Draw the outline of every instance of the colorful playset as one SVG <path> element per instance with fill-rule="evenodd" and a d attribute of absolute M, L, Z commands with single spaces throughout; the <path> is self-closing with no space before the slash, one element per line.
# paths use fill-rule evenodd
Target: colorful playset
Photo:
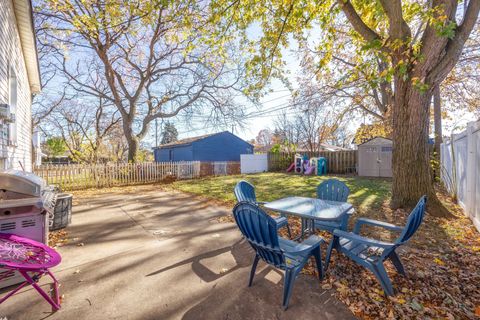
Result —
<path fill-rule="evenodd" d="M 309 159 L 306 155 L 303 156 L 299 154 L 296 154 L 293 163 L 287 168 L 287 172 L 293 172 L 298 174 L 313 175 L 323 175 L 327 173 L 327 159 L 323 157 L 313 157 Z"/>

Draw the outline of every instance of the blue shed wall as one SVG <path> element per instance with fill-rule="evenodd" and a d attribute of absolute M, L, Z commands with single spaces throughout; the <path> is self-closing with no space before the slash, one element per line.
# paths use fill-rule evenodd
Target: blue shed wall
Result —
<path fill-rule="evenodd" d="M 253 154 L 253 147 L 243 140 L 228 132 L 223 132 L 216 135 L 210 136 L 204 139 L 196 141 L 192 143 L 193 149 L 193 160 L 198 161 L 240 161 L 240 154 Z"/>
<path fill-rule="evenodd" d="M 184 161 L 240 161 L 240 154 L 253 154 L 253 146 L 229 132 L 222 132 L 215 135 L 210 136 L 200 140 L 195 141 L 190 144 L 158 148 L 154 150 L 155 162 Z"/>
<path fill-rule="evenodd" d="M 192 145 L 184 145 L 182 146 L 175 146 L 156 149 L 154 153 L 155 161 L 158 162 L 181 161 L 193 161 Z M 170 157 L 170 151 L 172 156 L 172 160 Z"/>

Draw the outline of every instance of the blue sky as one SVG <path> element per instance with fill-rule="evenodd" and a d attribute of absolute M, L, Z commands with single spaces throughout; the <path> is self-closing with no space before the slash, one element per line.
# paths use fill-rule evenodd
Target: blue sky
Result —
<path fill-rule="evenodd" d="M 193 121 L 189 124 L 185 124 L 184 120 L 174 118 L 170 119 L 178 129 L 180 139 L 195 136 L 227 130 L 232 131 L 240 137 L 246 140 L 254 139 L 260 130 L 267 128 L 274 129 L 274 122 L 276 118 L 282 111 L 286 110 L 288 115 L 294 115 L 295 109 L 286 109 L 291 98 L 290 92 L 282 82 L 274 79 L 268 87 L 268 92 L 261 100 L 260 107 L 254 106 L 250 104 L 245 106 L 244 113 L 249 115 L 248 119 L 244 119 L 244 127 L 228 125 L 224 126 L 213 125 L 203 120 Z M 286 49 L 282 49 L 282 55 L 286 63 L 285 67 L 288 72 L 288 78 L 293 88 L 297 88 L 296 78 L 300 69 L 300 60 L 295 52 L 296 46 L 295 41 L 291 41 L 291 47 Z M 467 122 L 475 120 L 473 114 L 466 113 L 463 111 L 452 115 L 453 120 L 444 122 L 444 130 L 445 134 L 449 134 L 452 128 L 456 128 L 457 132 L 463 129 Z M 150 130 L 142 143 L 146 148 L 155 146 L 155 123 L 152 123 Z M 348 127 L 349 131 L 354 132 L 357 128 L 365 119 L 359 116 L 356 121 L 349 122 Z M 249 35 L 251 39 L 259 38 L 261 34 L 261 29 L 257 26 L 253 26 L 249 31 Z M 239 105 L 246 104 L 246 99 L 239 96 L 238 101 Z M 161 139 L 161 123 L 159 120 L 158 132 L 159 140 Z M 309 36 L 315 40 L 315 32 Z M 366 120 L 368 124 L 368 117 Z"/>
<path fill-rule="evenodd" d="M 187 125 L 178 119 L 172 119 L 179 132 L 179 139 L 227 130 L 246 140 L 254 139 L 260 130 L 267 128 L 274 129 L 274 122 L 276 118 L 282 111 L 287 110 L 291 95 L 290 90 L 279 80 L 273 79 L 267 89 L 268 93 L 261 99 L 259 107 L 246 103 L 246 99 L 239 97 L 238 104 L 247 104 L 244 113 L 249 115 L 248 119 L 244 119 L 243 128 L 238 125 L 219 126 L 212 126 L 211 124 L 200 121 L 191 125 Z M 282 48 L 282 55 L 286 64 L 285 69 L 289 76 L 288 79 L 295 90 L 297 87 L 296 78 L 300 69 L 300 60 L 294 51 L 296 47 L 295 41 L 291 37 L 290 42 L 290 48 Z M 261 36 L 261 28 L 257 25 L 252 25 L 248 31 L 248 35 L 251 40 L 259 39 Z M 147 146 L 155 146 L 155 125 L 153 125 L 149 133 L 143 142 Z M 290 114 L 295 111 L 290 109 Z M 258 113 L 258 116 L 253 116 Z"/>

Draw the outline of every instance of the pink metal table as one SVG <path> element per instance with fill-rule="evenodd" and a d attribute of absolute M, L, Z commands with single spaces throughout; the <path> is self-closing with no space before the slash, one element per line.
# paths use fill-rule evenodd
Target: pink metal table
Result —
<path fill-rule="evenodd" d="M 55 250 L 41 243 L 11 234 L 4 234 L 0 233 L 0 268 L 17 271 L 26 279 L 19 286 L 0 299 L 1 304 L 20 290 L 27 285 L 32 285 L 40 294 L 51 305 L 54 310 L 60 309 L 60 298 L 58 292 L 58 282 L 49 269 L 57 265 L 61 262 L 61 257 Z M 48 274 L 53 280 L 54 294 L 53 298 L 42 289 L 37 283 L 43 275 Z M 1 281 L 6 275 L 0 278 Z"/>

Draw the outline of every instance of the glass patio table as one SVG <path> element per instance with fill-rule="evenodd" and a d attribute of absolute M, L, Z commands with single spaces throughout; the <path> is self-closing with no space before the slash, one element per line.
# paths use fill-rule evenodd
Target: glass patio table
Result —
<path fill-rule="evenodd" d="M 314 233 L 314 224 L 315 220 L 328 221 L 337 221 L 342 219 L 352 207 L 350 203 L 303 197 L 292 196 L 294 197 L 287 197 L 264 204 L 264 207 L 273 211 L 289 215 L 300 217 L 302 221 L 301 235 L 294 240 L 302 239 L 307 234 Z"/>

